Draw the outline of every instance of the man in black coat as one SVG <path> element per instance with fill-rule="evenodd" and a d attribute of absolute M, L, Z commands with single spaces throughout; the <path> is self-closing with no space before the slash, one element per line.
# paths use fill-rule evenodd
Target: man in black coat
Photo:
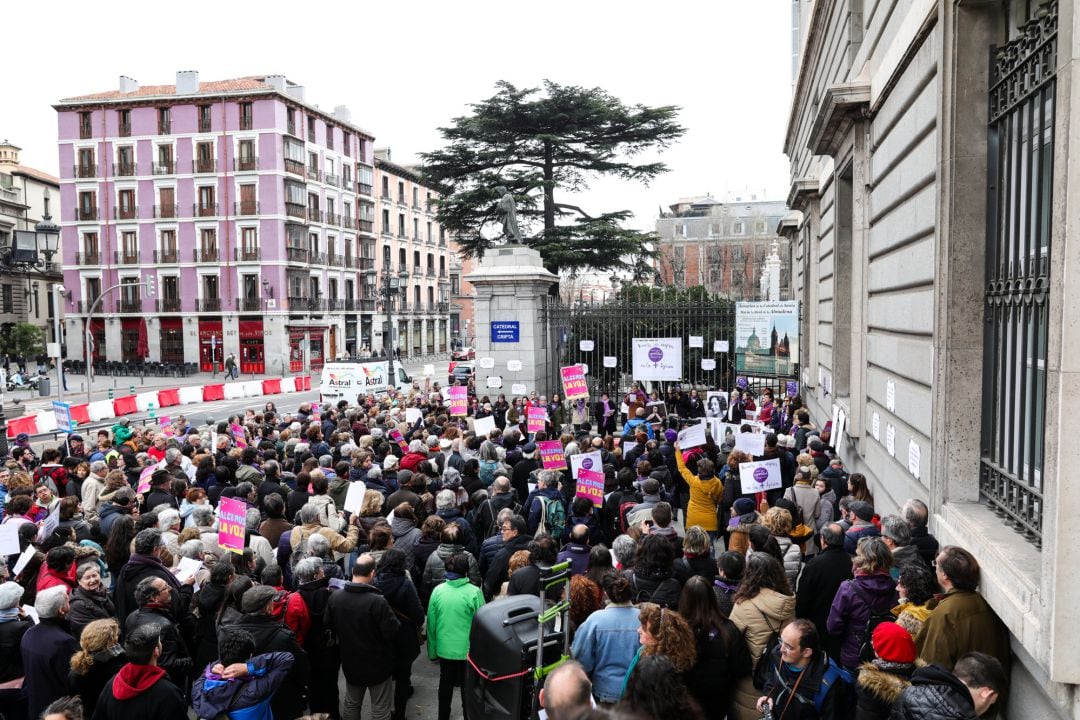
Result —
<path fill-rule="evenodd" d="M 833 600 L 842 582 L 853 577 L 852 559 L 844 549 L 844 534 L 841 525 L 831 523 L 822 528 L 819 540 L 822 551 L 805 564 L 796 593 L 796 617 L 809 619 L 819 628 L 825 628 Z M 824 648 L 830 656 L 839 659 L 839 643 L 827 635 L 823 639 Z"/>
<path fill-rule="evenodd" d="M 192 655 L 187 644 L 178 632 L 171 610 L 171 598 L 172 586 L 162 578 L 153 576 L 143 578 L 135 588 L 135 599 L 140 608 L 128 616 L 124 623 L 124 636 L 129 636 L 140 627 L 147 625 L 158 625 L 161 645 L 161 652 L 156 664 L 165 669 L 169 676 L 170 681 L 179 687 L 186 687 L 193 665 Z"/>
<path fill-rule="evenodd" d="M 66 618 L 69 608 L 67 587 L 55 586 L 39 591 L 35 601 L 35 607 L 41 621 L 26 631 L 22 637 L 20 646 L 24 676 L 23 687 L 27 702 L 27 717 L 37 718 L 51 701 L 64 694 L 71 656 L 79 649 L 78 642 L 72 637 Z"/>
<path fill-rule="evenodd" d="M 187 706 L 182 691 L 168 679 L 166 671 L 156 664 L 161 653 L 160 628 L 154 624 L 139 626 L 125 641 L 124 649 L 128 661 L 106 685 L 98 699 L 91 720 L 188 720 Z"/>
<path fill-rule="evenodd" d="M 329 597 L 326 612 L 326 624 L 335 631 L 340 646 L 349 650 L 342 654 L 342 669 L 346 682 L 346 693 L 343 716 L 348 717 L 359 717 L 365 693 L 371 691 L 372 713 L 373 717 L 388 717 L 393 709 L 394 695 L 392 671 L 397 637 L 401 624 L 385 597 L 374 584 L 376 561 L 370 554 L 365 553 L 358 558 L 352 570 L 352 581 Z"/>
<path fill-rule="evenodd" d="M 159 577 L 171 586 L 169 609 L 174 620 L 179 625 L 182 635 L 194 631 L 194 620 L 189 610 L 195 579 L 194 574 L 181 584 L 173 574 L 160 560 L 161 546 L 161 533 L 158 529 L 149 528 L 139 532 L 135 537 L 134 550 L 128 562 L 119 572 L 113 592 L 113 599 L 116 609 L 117 617 L 125 620 L 133 612 L 140 607 L 135 598 L 135 590 L 141 580 L 148 577 Z"/>
<path fill-rule="evenodd" d="M 145 498 L 142 511 L 147 512 L 156 508 L 161 504 L 179 510 L 179 503 L 171 491 L 171 485 L 175 477 L 166 469 L 157 469 L 150 476 L 150 489 Z"/>
<path fill-rule="evenodd" d="M 542 464 L 536 457 L 537 448 L 535 443 L 529 442 L 522 449 L 522 459 L 513 466 L 511 483 L 519 503 L 524 503 L 529 494 L 529 480 L 531 472 L 542 468 Z"/>
<path fill-rule="evenodd" d="M 940 665 L 931 665 L 917 669 L 912 676 L 910 686 L 906 688 L 894 706 L 890 717 L 899 720 L 932 720 L 938 718 L 971 718 L 983 716 L 1007 689 L 1007 675 L 997 658 L 982 653 L 974 652 L 960 657 L 951 673 Z"/>
<path fill-rule="evenodd" d="M 293 655 L 294 661 L 285 680 L 273 695 L 270 707 L 275 718 L 295 718 L 303 715 L 307 702 L 307 690 L 310 672 L 309 658 L 297 641 L 294 633 L 272 614 L 278 592 L 271 586 L 257 585 L 244 592 L 241 601 L 242 618 L 235 624 L 219 629 L 219 638 L 234 628 L 250 633 L 255 642 L 255 655 L 287 651 Z"/>
<path fill-rule="evenodd" d="M 527 523 L 521 515 L 512 515 L 509 520 L 503 523 L 500 529 L 503 541 L 503 546 L 492 560 L 485 576 L 483 586 L 485 598 L 489 600 L 495 596 L 509 576 L 508 569 L 509 561 L 513 554 L 520 550 L 528 550 L 532 539 L 527 532 Z"/>

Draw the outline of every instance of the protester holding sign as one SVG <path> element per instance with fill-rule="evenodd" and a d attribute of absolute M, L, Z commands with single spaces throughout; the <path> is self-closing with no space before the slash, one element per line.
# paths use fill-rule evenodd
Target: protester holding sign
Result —
<path fill-rule="evenodd" d="M 675 455 L 678 471 L 691 490 L 686 511 L 686 527 L 699 526 L 708 533 L 711 540 L 715 542 L 719 535 L 718 509 L 723 496 L 723 485 L 716 476 L 714 463 L 707 458 L 697 455 L 692 461 L 693 468 L 689 467 L 685 460 L 681 444 L 676 444 L 676 451 Z"/>

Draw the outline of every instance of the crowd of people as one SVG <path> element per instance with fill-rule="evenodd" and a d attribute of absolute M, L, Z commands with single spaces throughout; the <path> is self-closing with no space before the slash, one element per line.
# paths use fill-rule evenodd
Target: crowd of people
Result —
<path fill-rule="evenodd" d="M 696 390 L 651 397 L 636 386 L 616 403 L 606 395 L 589 404 L 542 397 L 472 397 L 468 416 L 453 417 L 438 386 L 366 399 L 362 406 L 302 404 L 292 413 L 270 404 L 224 420 L 195 426 L 181 415 L 165 425 L 118 424 L 43 450 L 20 435 L 1 468 L 0 711 L 7 720 L 327 717 L 357 719 L 367 696 L 376 720 L 408 717 L 413 670 L 423 652 L 439 665 L 438 718 L 466 715 L 472 619 L 482 606 L 507 596 L 540 593 L 544 569 L 567 561 L 568 658 L 545 678 L 539 699 L 549 718 L 930 720 L 979 717 L 1004 701 L 1010 659 L 1008 632 L 979 593 L 979 564 L 963 547 L 940 546 L 928 530 L 928 506 L 911 498 L 894 514 L 879 514 L 869 483 L 833 454 L 829 425 L 817 429 L 800 398 L 732 389 L 721 419 L 765 438 L 762 456 L 736 450 L 733 436 L 707 432 L 704 445 L 680 448 L 677 429 L 706 415 Z M 598 451 L 605 479 L 602 505 L 578 494 L 569 459 Z M 742 493 L 740 463 L 779 459 L 783 485 L 766 493 Z M 559 440 L 567 467 L 544 469 L 537 443 Z M 527 433 L 527 409 L 544 407 L 546 428 Z M 241 501 L 243 526 L 220 512 L 223 498 Z M 496 429 L 477 436 L 475 421 L 492 416 Z M 239 533 L 243 548 L 224 549 Z"/>

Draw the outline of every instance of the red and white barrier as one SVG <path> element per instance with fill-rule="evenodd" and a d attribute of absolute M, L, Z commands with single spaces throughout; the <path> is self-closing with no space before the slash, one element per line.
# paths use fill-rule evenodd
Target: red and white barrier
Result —
<path fill-rule="evenodd" d="M 173 388 L 71 406 L 71 417 L 77 426 L 109 420 L 137 412 L 147 412 L 153 403 L 155 409 L 211 401 L 306 391 L 311 389 L 311 376 L 297 376 L 288 378 L 258 380 L 201 386 Z M 7 434 L 10 439 L 23 432 L 32 435 L 56 431 L 56 419 L 51 409 L 7 420 Z"/>

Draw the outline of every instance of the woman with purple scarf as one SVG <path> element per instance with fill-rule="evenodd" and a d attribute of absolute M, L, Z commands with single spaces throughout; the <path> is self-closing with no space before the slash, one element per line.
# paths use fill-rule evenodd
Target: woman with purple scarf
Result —
<path fill-rule="evenodd" d="M 602 393 L 600 400 L 594 405 L 593 414 L 596 422 L 595 427 L 596 432 L 600 434 L 615 434 L 615 421 L 616 407 L 609 397 L 608 393 Z"/>

